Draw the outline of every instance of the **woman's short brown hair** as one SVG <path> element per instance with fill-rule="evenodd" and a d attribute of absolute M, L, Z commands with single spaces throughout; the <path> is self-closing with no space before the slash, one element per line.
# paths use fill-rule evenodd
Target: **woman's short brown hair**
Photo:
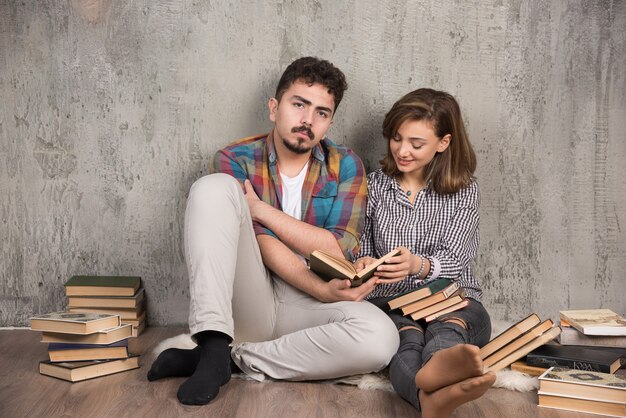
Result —
<path fill-rule="evenodd" d="M 401 125 L 407 121 L 431 121 L 436 137 L 441 138 L 447 135 L 451 135 L 450 144 L 445 151 L 436 154 L 426 168 L 426 180 L 437 193 L 444 194 L 455 193 L 467 186 L 473 181 L 476 167 L 476 156 L 466 133 L 459 106 L 455 98 L 446 92 L 423 88 L 409 93 L 397 101 L 386 115 L 383 124 L 383 135 L 387 140 L 387 154 L 380 162 L 385 173 L 391 177 L 400 174 L 389 148 L 389 141 L 396 136 Z"/>

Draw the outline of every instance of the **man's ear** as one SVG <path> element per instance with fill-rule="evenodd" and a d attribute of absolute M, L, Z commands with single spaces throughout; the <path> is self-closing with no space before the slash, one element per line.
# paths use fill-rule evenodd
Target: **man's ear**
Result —
<path fill-rule="evenodd" d="M 273 98 L 270 98 L 268 103 L 269 113 L 269 117 L 272 122 L 276 122 L 276 114 L 279 102 L 276 98 L 272 97 Z"/>
<path fill-rule="evenodd" d="M 443 152 L 447 149 L 450 144 L 451 139 L 451 135 L 449 133 L 439 140 L 439 141 L 437 149 L 437 152 Z"/>

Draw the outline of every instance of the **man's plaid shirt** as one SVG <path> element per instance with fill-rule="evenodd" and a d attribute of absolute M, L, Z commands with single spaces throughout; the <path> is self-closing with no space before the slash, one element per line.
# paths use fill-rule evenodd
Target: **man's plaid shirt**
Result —
<path fill-rule="evenodd" d="M 367 185 L 363 163 L 354 152 L 327 139 L 322 139 L 312 151 L 307 174 L 302 191 L 302 221 L 328 230 L 335 236 L 346 257 L 351 260 L 358 250 L 360 234 L 363 223 L 367 200 Z M 240 139 L 218 151 L 214 156 L 211 167 L 211 173 L 221 172 L 232 175 L 243 184 L 245 179 L 249 179 L 255 191 L 261 200 L 281 210 L 282 189 L 275 148 L 269 134 Z M 265 234 L 276 236 L 264 226 L 254 223 L 256 235 Z"/>

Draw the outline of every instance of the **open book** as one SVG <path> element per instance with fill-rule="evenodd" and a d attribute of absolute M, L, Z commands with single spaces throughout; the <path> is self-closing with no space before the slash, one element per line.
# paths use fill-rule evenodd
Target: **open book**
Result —
<path fill-rule="evenodd" d="M 378 266 L 382 264 L 389 258 L 400 254 L 399 250 L 395 249 L 369 265 L 359 272 L 356 271 L 352 263 L 345 259 L 334 256 L 320 250 L 317 250 L 312 253 L 310 259 L 310 269 L 323 279 L 329 281 L 335 278 L 342 279 L 350 279 L 353 287 L 359 286 L 373 276 Z"/>

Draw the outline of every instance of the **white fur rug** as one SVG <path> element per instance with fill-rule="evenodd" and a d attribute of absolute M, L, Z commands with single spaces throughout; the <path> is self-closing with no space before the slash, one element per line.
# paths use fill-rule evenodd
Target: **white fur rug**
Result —
<path fill-rule="evenodd" d="M 519 372 L 508 369 L 504 369 L 496 372 L 496 381 L 493 387 L 497 387 L 522 392 L 527 392 L 538 389 L 539 385 L 538 379 Z M 393 389 L 386 373 L 386 369 L 380 372 L 362 375 L 351 376 L 339 379 L 325 381 L 322 383 L 353 385 L 366 390 L 383 390 L 393 392 Z M 182 334 L 164 340 L 155 347 L 152 353 L 155 357 L 164 350 L 173 347 L 187 349 L 193 349 L 196 345 L 191 339 L 190 334 Z M 492 333 L 494 337 L 507 328 L 511 324 L 498 323 L 494 323 Z M 234 376 L 243 379 L 248 379 L 244 374 Z"/>

